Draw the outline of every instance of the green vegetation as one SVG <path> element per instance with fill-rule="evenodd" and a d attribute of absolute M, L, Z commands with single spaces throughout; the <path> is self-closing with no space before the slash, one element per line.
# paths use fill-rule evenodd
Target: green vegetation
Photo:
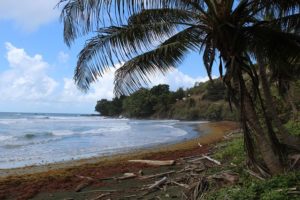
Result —
<path fill-rule="evenodd" d="M 298 121 L 294 121 L 290 120 L 286 125 L 285 123 L 285 126 L 288 130 L 289 133 L 293 135 L 300 136 L 300 122 Z"/>
<path fill-rule="evenodd" d="M 293 195 L 289 189 L 295 187 L 300 187 L 300 182 L 299 175 L 300 177 L 300 172 L 291 172 L 289 173 L 278 176 L 273 177 L 265 181 L 253 180 L 249 180 L 241 182 L 237 185 L 229 187 L 225 187 L 219 190 L 214 191 L 208 194 L 206 200 L 216 200 L 220 199 L 233 200 L 258 200 L 256 199 L 263 200 L 295 200 L 300 197 L 296 194 Z"/>
<path fill-rule="evenodd" d="M 298 199 L 300 195 L 296 193 L 298 192 L 292 193 L 300 187 L 300 171 L 292 171 L 264 180 L 260 180 L 246 172 L 250 168 L 247 166 L 244 148 L 245 148 L 242 134 L 238 133 L 233 135 L 228 139 L 221 142 L 216 145 L 216 149 L 212 156 L 215 159 L 220 160 L 223 166 L 210 168 L 206 173 L 207 176 L 214 175 L 225 172 L 232 172 L 237 174 L 239 178 L 238 182 L 233 184 L 219 184 L 212 181 L 210 184 L 209 189 L 202 195 L 204 200 L 257 200 L 289 200 Z"/>
<path fill-rule="evenodd" d="M 237 184 L 220 187 L 212 184 L 210 189 L 204 196 L 206 200 L 216 200 L 220 199 L 229 200 L 258 200 L 256 199 L 265 200 L 295 200 L 299 198 L 299 194 L 293 193 L 293 188 L 299 188 L 300 184 L 300 171 L 294 171 L 279 175 L 266 180 L 259 180 L 244 171 L 247 169 L 244 152 L 243 153 L 244 145 L 243 140 L 241 136 L 238 137 L 231 140 L 223 142 L 217 145 L 218 149 L 213 156 L 222 162 L 224 166 L 221 169 L 217 168 L 210 171 L 211 174 L 219 173 L 220 171 L 229 170 L 239 174 L 239 181 Z"/>
<path fill-rule="evenodd" d="M 111 116 L 115 117 L 120 115 L 132 118 L 166 118 L 186 120 L 195 120 L 199 119 L 214 120 L 235 120 L 237 119 L 235 111 L 231 111 L 228 102 L 225 101 L 225 88 L 223 83 L 218 80 L 214 80 L 213 82 L 209 81 L 197 84 L 192 88 L 185 90 L 181 88 L 174 92 L 170 91 L 168 85 L 157 85 L 150 89 L 143 88 L 135 92 L 129 96 L 122 96 L 118 99 L 117 97 L 110 101 L 103 99 L 97 102 L 95 109 L 97 111 L 104 116 Z"/>

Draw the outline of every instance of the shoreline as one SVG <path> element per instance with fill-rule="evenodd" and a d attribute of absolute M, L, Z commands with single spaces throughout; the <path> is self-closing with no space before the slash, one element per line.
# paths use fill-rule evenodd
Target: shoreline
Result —
<path fill-rule="evenodd" d="M 4 169 L 0 169 L 0 180 L 12 177 L 40 174 L 46 173 L 50 171 L 55 171 L 66 170 L 79 167 L 79 168 L 88 165 L 95 165 L 112 164 L 119 161 L 123 162 L 130 159 L 134 159 L 146 157 L 150 157 L 156 154 L 161 153 L 176 151 L 182 151 L 199 147 L 198 143 L 204 146 L 213 143 L 217 142 L 222 139 L 224 135 L 229 131 L 237 128 L 236 122 L 226 121 L 220 122 L 212 122 L 200 123 L 196 125 L 194 129 L 199 133 L 196 137 L 190 139 L 178 141 L 174 143 L 162 144 L 152 146 L 140 149 L 135 149 L 127 151 L 124 153 L 119 153 L 111 155 L 99 156 L 88 158 L 46 164 L 44 165 L 39 165 L 27 166 L 18 168 Z"/>

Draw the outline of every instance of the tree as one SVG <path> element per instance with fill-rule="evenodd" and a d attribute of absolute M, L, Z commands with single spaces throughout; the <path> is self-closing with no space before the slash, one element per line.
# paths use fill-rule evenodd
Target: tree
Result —
<path fill-rule="evenodd" d="M 130 117 L 135 117 L 140 118 L 152 116 L 150 115 L 153 114 L 153 106 L 151 101 L 150 100 L 150 94 L 149 90 L 143 88 L 135 92 L 124 100 L 123 105 L 123 109 L 126 115 Z"/>
<path fill-rule="evenodd" d="M 268 99 L 263 99 L 259 88 L 260 78 L 253 63 L 258 62 L 261 57 L 270 62 L 270 67 L 274 69 L 292 65 L 299 62 L 300 47 L 299 24 L 300 18 L 299 13 L 300 5 L 299 0 L 236 0 L 145 0 L 141 1 L 117 0 L 62 0 L 60 4 L 65 3 L 61 15 L 64 25 L 64 35 L 65 41 L 69 46 L 77 37 L 96 31 L 94 36 L 89 39 L 79 55 L 74 78 L 78 86 L 84 90 L 111 66 L 124 61 L 126 62 L 115 73 L 115 91 L 117 95 L 131 93 L 150 81 L 148 76 L 156 72 L 165 73 L 179 65 L 186 54 L 192 51 L 202 51 L 204 64 L 210 78 L 214 61 L 218 58 L 220 75 L 228 91 L 229 101 L 233 103 L 239 110 L 249 162 L 264 174 L 270 173 L 274 174 L 281 173 L 284 169 L 286 156 L 284 147 L 278 139 L 271 119 L 265 108 Z M 272 19 L 266 19 L 266 15 L 272 15 Z M 273 28 L 277 26 L 283 27 L 281 29 Z M 261 155 L 263 163 L 258 160 Z M 111 19 L 108 23 L 106 19 Z"/>

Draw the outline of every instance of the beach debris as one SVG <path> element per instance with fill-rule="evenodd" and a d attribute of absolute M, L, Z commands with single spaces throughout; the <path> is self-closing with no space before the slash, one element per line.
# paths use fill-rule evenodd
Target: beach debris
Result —
<path fill-rule="evenodd" d="M 216 175 L 209 176 L 208 178 L 217 179 L 215 180 L 220 180 L 226 183 L 233 184 L 237 183 L 239 180 L 239 175 L 237 173 L 229 172 L 223 172 L 221 173 L 220 173 Z"/>
<path fill-rule="evenodd" d="M 203 157 L 212 162 L 218 165 L 221 165 L 221 162 L 210 157 L 205 155 L 203 155 Z"/>
<path fill-rule="evenodd" d="M 98 190 L 92 190 L 81 192 L 79 193 L 88 193 L 103 192 L 110 193 L 117 192 L 121 192 L 118 190 L 108 190 L 100 189 Z"/>
<path fill-rule="evenodd" d="M 155 178 L 165 176 L 176 172 L 173 170 L 171 171 L 170 171 L 162 173 L 150 175 L 140 176 L 139 179 L 142 179 L 140 180 Z"/>
<path fill-rule="evenodd" d="M 138 163 L 149 164 L 147 165 L 158 166 L 170 166 L 175 164 L 175 160 L 166 160 L 162 161 L 158 160 L 129 160 L 128 162 Z"/>
<path fill-rule="evenodd" d="M 186 189 L 190 189 L 190 186 L 186 184 L 179 183 L 175 181 L 170 181 L 171 184 L 174 184 L 178 186 L 182 187 Z"/>
<path fill-rule="evenodd" d="M 122 180 L 129 179 L 137 177 L 137 174 L 133 173 L 124 173 L 123 176 L 116 178 L 118 180 Z"/>
<path fill-rule="evenodd" d="M 81 191 L 92 183 L 92 181 L 91 180 L 88 180 L 84 181 L 77 186 L 75 190 L 75 192 L 80 192 Z"/>
<path fill-rule="evenodd" d="M 151 190 L 159 188 L 160 186 L 167 182 L 167 177 L 163 177 L 163 178 L 157 181 L 155 181 L 155 183 L 151 185 L 150 185 L 148 189 Z"/>
<path fill-rule="evenodd" d="M 246 172 L 255 177 L 258 179 L 263 180 L 264 180 L 266 179 L 262 177 L 258 174 L 250 170 L 245 170 Z"/>
<path fill-rule="evenodd" d="M 197 182 L 196 182 L 190 186 L 190 191 L 189 191 L 187 196 L 190 197 L 187 199 L 192 200 L 197 200 L 202 198 L 204 194 L 204 192 L 206 192 L 209 188 L 209 184 L 208 180 L 204 177 L 202 179 Z"/>
<path fill-rule="evenodd" d="M 111 194 L 112 193 L 105 193 L 101 194 L 96 197 L 90 200 L 99 200 Z"/>
<path fill-rule="evenodd" d="M 140 175 L 138 176 L 143 176 L 144 174 L 143 170 L 139 170 L 138 174 Z"/>
<path fill-rule="evenodd" d="M 85 176 L 77 175 L 76 175 L 77 178 L 90 180 L 91 181 L 95 179 L 93 178 Z"/>
<path fill-rule="evenodd" d="M 296 155 L 292 155 L 288 157 L 292 160 L 294 160 L 294 161 L 291 166 L 292 169 L 295 165 L 296 166 L 297 163 L 300 159 L 300 154 L 294 154 Z"/>
<path fill-rule="evenodd" d="M 137 197 L 137 195 L 136 194 L 132 195 L 125 196 L 122 198 L 130 198 L 128 199 L 135 197 Z"/>

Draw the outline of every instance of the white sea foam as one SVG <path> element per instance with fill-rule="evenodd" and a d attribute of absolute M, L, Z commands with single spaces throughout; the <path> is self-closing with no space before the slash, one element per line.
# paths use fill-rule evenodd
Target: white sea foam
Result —
<path fill-rule="evenodd" d="M 131 126 L 130 126 L 126 124 L 123 125 L 113 126 L 114 127 L 110 126 L 104 127 L 96 129 L 93 129 L 81 132 L 81 134 L 101 134 L 105 133 L 110 134 L 112 132 L 122 132 L 128 130 L 130 130 Z"/>
<path fill-rule="evenodd" d="M 0 141 L 4 141 L 9 140 L 13 138 L 13 136 L 1 136 L 0 134 Z"/>
<path fill-rule="evenodd" d="M 52 134 L 56 136 L 68 136 L 76 134 L 72 131 L 68 130 L 56 130 L 58 131 L 53 131 Z"/>

